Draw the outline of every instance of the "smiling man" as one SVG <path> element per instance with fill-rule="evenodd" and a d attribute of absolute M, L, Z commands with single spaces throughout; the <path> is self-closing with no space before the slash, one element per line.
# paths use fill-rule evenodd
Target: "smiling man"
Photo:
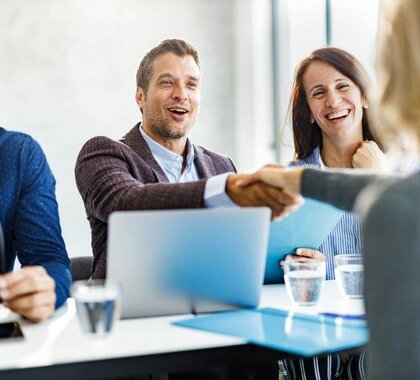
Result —
<path fill-rule="evenodd" d="M 234 175 L 235 167 L 229 158 L 193 144 L 186 136 L 195 123 L 200 105 L 200 74 L 198 53 L 191 45 L 181 40 L 173 39 L 162 42 L 145 55 L 138 68 L 136 100 L 142 115 L 142 122 L 134 126 L 119 142 L 102 136 L 91 139 L 83 147 L 77 160 L 75 171 L 77 185 L 83 200 L 91 229 L 94 260 L 92 278 L 105 278 L 106 271 L 107 220 L 111 212 L 119 210 L 141 210 L 193 208 L 227 206 L 269 206 L 273 216 L 279 216 L 295 208 L 300 200 L 259 182 L 243 190 L 235 184 L 240 176 Z"/>
<path fill-rule="evenodd" d="M 200 79 L 199 62 L 197 53 L 185 46 L 186 51 L 192 54 L 180 56 L 172 52 L 165 53 L 156 57 L 146 57 L 138 69 L 136 99 L 143 116 L 142 128 L 146 135 L 165 148 L 181 156 L 189 152 L 186 150 L 187 134 L 196 121 L 200 103 Z M 153 71 L 148 70 L 151 63 Z"/>

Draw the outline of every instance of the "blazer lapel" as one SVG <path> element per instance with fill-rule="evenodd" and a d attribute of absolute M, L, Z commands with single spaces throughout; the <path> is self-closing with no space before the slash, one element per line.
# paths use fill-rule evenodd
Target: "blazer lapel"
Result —
<path fill-rule="evenodd" d="M 131 148 L 154 172 L 159 182 L 169 182 L 169 181 L 162 169 L 154 158 L 146 142 L 140 133 L 139 128 L 141 123 L 137 123 L 120 141 L 122 142 Z"/>
<path fill-rule="evenodd" d="M 195 157 L 194 162 L 196 166 L 198 174 L 200 178 L 207 178 L 213 176 L 217 174 L 214 166 L 213 162 L 210 157 L 204 154 L 203 150 L 199 147 L 194 145 L 194 147 Z"/>

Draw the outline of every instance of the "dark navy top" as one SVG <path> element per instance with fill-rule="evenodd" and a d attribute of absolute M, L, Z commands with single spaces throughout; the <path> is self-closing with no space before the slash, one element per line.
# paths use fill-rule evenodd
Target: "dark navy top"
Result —
<path fill-rule="evenodd" d="M 7 131 L 0 127 L 0 222 L 4 230 L 6 253 L 6 265 L 7 271 L 13 270 L 16 255 L 22 266 L 35 265 L 43 266 L 51 277 L 55 280 L 56 292 L 56 307 L 61 306 L 68 297 L 71 280 L 69 261 L 61 234 L 58 212 L 58 208 L 55 196 L 55 180 L 49 167 L 41 147 L 29 136 L 23 133 Z"/>

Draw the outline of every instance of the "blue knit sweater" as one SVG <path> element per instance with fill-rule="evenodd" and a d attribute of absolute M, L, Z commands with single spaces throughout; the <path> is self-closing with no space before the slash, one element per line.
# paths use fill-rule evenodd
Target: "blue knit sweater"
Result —
<path fill-rule="evenodd" d="M 58 208 L 55 196 L 55 181 L 42 150 L 38 144 L 29 136 L 22 133 L 7 131 L 0 127 L 0 222 L 4 230 L 6 253 L 6 267 L 8 271 L 12 271 L 16 255 L 22 266 L 35 265 L 41 265 L 55 281 L 56 301 L 56 307 L 61 306 L 68 297 L 71 280 L 69 261 L 61 234 L 58 212 Z"/>

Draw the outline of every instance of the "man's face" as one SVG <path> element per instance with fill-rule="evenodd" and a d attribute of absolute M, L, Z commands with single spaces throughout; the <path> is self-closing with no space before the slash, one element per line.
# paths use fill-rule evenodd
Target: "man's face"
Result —
<path fill-rule="evenodd" d="M 200 86 L 200 74 L 199 69 L 192 56 L 188 55 L 180 57 L 172 53 L 167 53 L 156 58 L 153 64 L 153 71 L 147 92 L 140 88 L 137 89 L 136 98 L 137 103 L 143 112 L 143 127 L 145 131 L 160 138 L 167 139 L 179 139 L 185 136 L 194 124 L 198 113 L 201 98 L 199 84 Z"/>

